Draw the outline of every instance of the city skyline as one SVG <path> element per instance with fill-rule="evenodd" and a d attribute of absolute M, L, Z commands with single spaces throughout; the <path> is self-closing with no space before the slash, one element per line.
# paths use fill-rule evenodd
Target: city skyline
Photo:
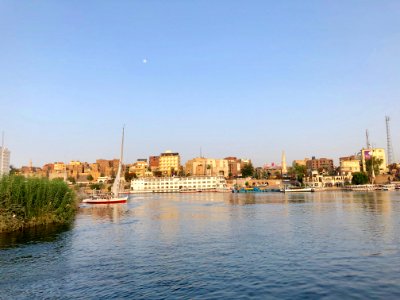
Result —
<path fill-rule="evenodd" d="M 17 167 L 28 164 L 31 159 L 35 165 L 58 161 L 108 159 L 118 157 L 119 133 L 123 123 L 127 126 L 124 162 L 169 150 L 180 152 L 183 161 L 198 156 L 201 148 L 204 156 L 219 158 L 229 155 L 252 159 L 255 165 L 280 161 L 281 151 L 285 150 L 288 162 L 310 156 L 335 158 L 353 154 L 365 146 L 365 130 L 369 129 L 372 146 L 386 148 L 385 115 L 391 116 L 392 141 L 396 160 L 400 157 L 399 136 L 400 120 L 395 113 L 399 111 L 400 45 L 400 4 L 396 1 L 365 1 L 363 5 L 325 2 L 287 3 L 256 1 L 246 5 L 226 1 L 214 2 L 118 2 L 111 4 L 105 1 L 78 3 L 44 1 L 34 4 L 4 1 L 0 10 L 0 32 L 3 42 L 0 52 L 0 108 L 3 112 L 0 128 L 6 132 L 5 145 L 11 152 L 11 164 Z"/>

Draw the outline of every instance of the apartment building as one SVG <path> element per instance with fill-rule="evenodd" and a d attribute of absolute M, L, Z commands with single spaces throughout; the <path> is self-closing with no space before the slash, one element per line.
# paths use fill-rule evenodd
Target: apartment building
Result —
<path fill-rule="evenodd" d="M 3 146 L 4 147 L 0 147 L 0 176 L 4 175 L 8 175 L 10 171 L 10 152 L 7 148 Z"/>
<path fill-rule="evenodd" d="M 364 149 L 364 147 L 361 151 L 361 163 L 362 169 L 365 173 L 367 170 L 366 165 L 366 161 L 367 161 L 373 158 L 373 159 L 378 159 L 382 161 L 379 165 L 379 171 L 381 174 L 387 172 L 387 164 L 386 160 L 385 149 L 381 148 L 376 148 Z M 375 160 L 374 164 L 378 162 L 378 160 Z"/>
<path fill-rule="evenodd" d="M 227 178 L 229 175 L 229 164 L 228 160 L 224 159 L 217 159 L 198 157 L 188 161 L 185 165 L 185 171 L 186 175 L 197 176 L 223 176 Z"/>
<path fill-rule="evenodd" d="M 353 173 L 362 171 L 361 170 L 361 158 L 360 156 L 352 155 L 354 156 L 343 157 L 339 158 L 340 164 L 340 173 L 343 175 L 350 175 Z"/>
<path fill-rule="evenodd" d="M 314 157 L 312 157 L 312 159 L 306 161 L 306 167 L 308 172 L 310 173 L 315 170 L 319 171 L 323 171 L 327 173 L 331 173 L 334 169 L 333 159 L 325 158 L 320 158 L 318 159 Z"/>
<path fill-rule="evenodd" d="M 159 159 L 159 170 L 162 174 L 164 176 L 171 176 L 175 175 L 179 172 L 180 168 L 180 157 L 179 153 L 175 153 L 169 150 L 168 150 L 163 153 L 160 154 Z"/>

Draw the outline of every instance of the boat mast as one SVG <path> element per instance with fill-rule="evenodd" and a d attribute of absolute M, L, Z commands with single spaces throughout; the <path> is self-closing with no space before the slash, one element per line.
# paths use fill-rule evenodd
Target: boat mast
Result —
<path fill-rule="evenodd" d="M 112 191 L 114 195 L 114 197 L 118 197 L 118 195 L 120 191 L 120 181 L 122 169 L 123 152 L 124 142 L 124 127 L 123 125 L 122 135 L 122 139 L 120 153 L 120 157 L 117 174 L 112 188 Z"/>

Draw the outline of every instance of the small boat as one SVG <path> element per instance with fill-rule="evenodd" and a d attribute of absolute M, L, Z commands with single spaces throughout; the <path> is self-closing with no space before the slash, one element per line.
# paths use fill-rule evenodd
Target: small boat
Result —
<path fill-rule="evenodd" d="M 123 127 L 122 134 L 122 139 L 121 146 L 120 159 L 118 169 L 118 171 L 111 190 L 111 194 L 97 194 L 93 193 L 91 197 L 83 200 L 82 202 L 88 204 L 109 204 L 126 203 L 128 198 L 128 196 L 119 197 L 120 191 L 121 180 L 122 164 L 123 155 L 124 135 L 124 129 Z"/>
<path fill-rule="evenodd" d="M 189 189 L 182 189 L 178 191 L 180 192 L 178 193 L 197 193 L 202 192 L 201 190 Z"/>
<path fill-rule="evenodd" d="M 396 185 L 394 184 L 386 184 L 382 186 L 382 190 L 385 191 L 392 191 L 396 189 Z"/>
<path fill-rule="evenodd" d="M 102 193 L 95 194 L 94 192 L 94 194 L 90 196 L 90 198 L 85 199 L 81 202 L 88 204 L 109 204 L 126 203 L 128 198 L 128 196 L 122 197 L 113 197 L 113 195 L 111 194 L 100 194 Z"/>
<path fill-rule="evenodd" d="M 285 193 L 294 192 L 314 192 L 314 189 L 309 187 L 293 187 L 285 186 L 282 190 L 281 188 L 281 192 Z"/>
<path fill-rule="evenodd" d="M 373 184 L 364 184 L 362 185 L 350 185 L 345 187 L 345 190 L 354 191 L 375 191 L 377 188 L 377 186 Z"/>

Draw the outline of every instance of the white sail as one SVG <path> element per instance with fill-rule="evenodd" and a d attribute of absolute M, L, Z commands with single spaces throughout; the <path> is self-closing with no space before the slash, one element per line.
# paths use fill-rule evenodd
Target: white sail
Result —
<path fill-rule="evenodd" d="M 124 138 L 124 128 L 123 126 L 122 135 L 122 140 L 121 144 L 120 157 L 117 174 L 114 181 L 111 191 L 112 191 L 114 197 L 118 197 L 120 190 L 121 177 L 122 167 L 123 156 Z"/>

